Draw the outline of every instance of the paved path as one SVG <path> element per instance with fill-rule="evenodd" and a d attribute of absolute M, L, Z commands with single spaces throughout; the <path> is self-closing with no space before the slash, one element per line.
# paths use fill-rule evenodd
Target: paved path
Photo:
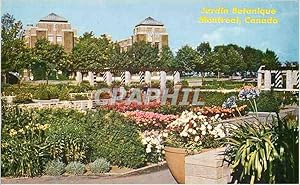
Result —
<path fill-rule="evenodd" d="M 48 177 L 44 176 L 44 177 L 27 178 L 3 179 L 1 177 L 1 183 L 4 184 L 177 184 L 168 169 L 164 168 L 157 171 L 152 172 L 145 174 L 133 175 L 129 176 L 115 177 L 110 176 L 112 177 L 104 176 L 106 177 L 94 176 L 71 176 L 65 177 L 61 176 L 57 177 Z"/>

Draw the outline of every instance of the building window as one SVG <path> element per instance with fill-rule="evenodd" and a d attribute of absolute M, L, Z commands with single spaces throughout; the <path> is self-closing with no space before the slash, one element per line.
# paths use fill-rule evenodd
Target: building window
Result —
<path fill-rule="evenodd" d="M 60 43 L 62 42 L 62 36 L 57 36 L 57 42 Z"/>
<path fill-rule="evenodd" d="M 53 42 L 53 36 L 48 36 L 48 40 L 51 42 Z"/>

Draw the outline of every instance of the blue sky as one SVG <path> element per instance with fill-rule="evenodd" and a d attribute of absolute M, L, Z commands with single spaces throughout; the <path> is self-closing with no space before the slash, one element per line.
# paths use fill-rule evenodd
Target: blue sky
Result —
<path fill-rule="evenodd" d="M 244 47 L 246 45 L 264 50 L 268 48 L 275 51 L 278 55 L 281 61 L 291 60 L 298 61 L 299 49 L 299 5 L 298 0 L 195 0 L 2 0 L 2 13 L 10 13 L 14 15 L 16 19 L 21 20 L 24 25 L 29 24 L 36 24 L 38 20 L 52 12 L 67 18 L 74 28 L 77 28 L 79 36 L 88 31 L 93 31 L 97 36 L 106 33 L 110 34 L 114 40 L 124 39 L 131 35 L 135 25 L 147 17 L 150 16 L 164 23 L 169 34 L 169 44 L 173 51 L 175 51 L 182 46 L 187 44 L 194 47 L 204 41 L 209 41 L 212 46 L 233 43 Z M 201 14 L 200 9 L 204 7 L 218 7 L 231 8 L 235 6 L 241 8 L 246 7 L 251 8 L 276 8 L 278 13 L 274 16 L 280 20 L 279 24 L 275 25 L 257 25 L 243 24 L 239 25 L 213 24 L 202 24 L 197 21 Z"/>

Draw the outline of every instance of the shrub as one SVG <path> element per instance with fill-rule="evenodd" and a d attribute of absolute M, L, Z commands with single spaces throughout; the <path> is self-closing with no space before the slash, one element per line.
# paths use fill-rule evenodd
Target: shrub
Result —
<path fill-rule="evenodd" d="M 229 146 L 226 152 L 226 156 L 232 165 L 234 178 L 238 178 L 238 181 L 242 183 L 298 183 L 298 166 L 299 162 L 298 155 L 298 147 L 299 143 L 298 138 L 298 125 L 296 120 L 288 120 L 283 120 L 277 116 L 277 119 L 273 119 L 272 123 L 262 122 L 246 122 L 242 124 L 236 124 L 234 129 L 229 130 L 230 135 L 226 138 L 225 143 L 229 145 Z"/>
<path fill-rule="evenodd" d="M 38 89 L 34 92 L 33 96 L 35 99 L 44 100 L 49 100 L 50 98 L 50 93 L 46 86 L 40 86 L 42 87 Z"/>
<path fill-rule="evenodd" d="M 64 170 L 65 172 L 65 167 L 66 165 L 62 162 L 58 160 L 53 160 L 51 161 L 50 161 L 46 164 L 45 169 L 45 174 L 48 175 L 53 176 L 57 176 L 63 174 Z"/>
<path fill-rule="evenodd" d="M 59 95 L 59 99 L 60 101 L 63 100 L 70 100 L 70 98 L 69 89 L 67 87 L 63 87 Z"/>
<path fill-rule="evenodd" d="M 88 100 L 89 98 L 87 95 L 83 94 L 75 94 L 73 98 L 76 100 Z"/>
<path fill-rule="evenodd" d="M 257 101 L 257 110 L 260 112 L 279 112 L 282 101 L 282 97 L 276 97 L 276 96 L 273 92 L 269 91 L 271 92 L 265 92 L 261 93 Z"/>
<path fill-rule="evenodd" d="M 150 111 L 151 111 L 162 114 L 167 114 L 165 115 L 172 114 L 177 115 L 181 114 L 184 110 L 188 110 L 190 107 L 191 106 L 175 105 L 163 105 L 154 109 L 150 109 Z"/>
<path fill-rule="evenodd" d="M 14 96 L 13 103 L 26 103 L 24 104 L 29 103 L 30 103 L 34 102 L 32 100 L 32 94 L 30 93 L 19 93 L 21 94 L 17 94 L 15 98 Z"/>
<path fill-rule="evenodd" d="M 91 172 L 94 174 L 98 174 L 108 172 L 110 169 L 110 164 L 107 160 L 103 158 L 98 158 L 100 159 L 97 159 L 92 163 L 90 165 Z"/>
<path fill-rule="evenodd" d="M 50 146 L 49 151 L 50 149 L 50 154 L 52 158 L 61 160 L 66 163 L 73 161 L 83 161 L 88 158 L 89 150 L 87 138 L 88 133 L 86 131 L 85 126 L 85 118 L 83 114 L 75 111 L 70 111 L 62 109 L 50 109 L 50 111 L 53 111 L 51 118 L 47 118 L 46 121 L 50 122 L 51 126 L 49 130 L 46 134 L 48 138 L 48 142 Z"/>
<path fill-rule="evenodd" d="M 100 81 L 102 82 L 97 82 L 96 87 L 96 89 L 107 88 L 108 88 L 108 86 L 106 82 Z"/>
<path fill-rule="evenodd" d="M 183 80 L 181 81 L 182 87 L 189 87 L 189 84 L 187 80 Z"/>
<path fill-rule="evenodd" d="M 75 162 L 70 162 L 65 168 L 65 169 L 68 174 L 77 175 L 83 175 L 85 171 L 85 165 L 80 162 L 74 161 Z"/>
<path fill-rule="evenodd" d="M 29 109 L 21 109 L 16 106 L 6 106 L 2 104 L 2 113 L 1 136 L 1 175 L 6 176 L 35 176 L 43 174 L 43 168 L 48 161 L 49 161 L 48 146 L 46 143 L 45 133 L 48 129 L 49 125 L 43 123 L 43 125 L 38 123 L 38 120 L 35 119 L 36 115 L 34 112 Z"/>
<path fill-rule="evenodd" d="M 90 130 L 89 139 L 92 152 L 91 160 L 94 160 L 100 157 L 104 158 L 109 159 L 111 163 L 115 165 L 128 167 L 135 168 L 145 165 L 145 154 L 144 147 L 141 141 L 140 135 L 138 131 L 138 127 L 134 125 L 133 121 L 126 118 L 119 113 L 112 111 L 99 110 L 96 112 L 92 112 L 88 113 L 87 118 L 88 129 Z"/>

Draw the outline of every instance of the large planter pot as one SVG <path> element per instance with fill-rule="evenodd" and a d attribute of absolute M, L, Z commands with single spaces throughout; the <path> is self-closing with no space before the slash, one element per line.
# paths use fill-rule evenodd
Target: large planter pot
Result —
<path fill-rule="evenodd" d="M 187 154 L 186 150 L 181 148 L 167 147 L 164 148 L 165 152 L 165 157 L 169 168 L 171 173 L 175 179 L 178 183 L 183 184 L 185 183 L 185 157 Z"/>

